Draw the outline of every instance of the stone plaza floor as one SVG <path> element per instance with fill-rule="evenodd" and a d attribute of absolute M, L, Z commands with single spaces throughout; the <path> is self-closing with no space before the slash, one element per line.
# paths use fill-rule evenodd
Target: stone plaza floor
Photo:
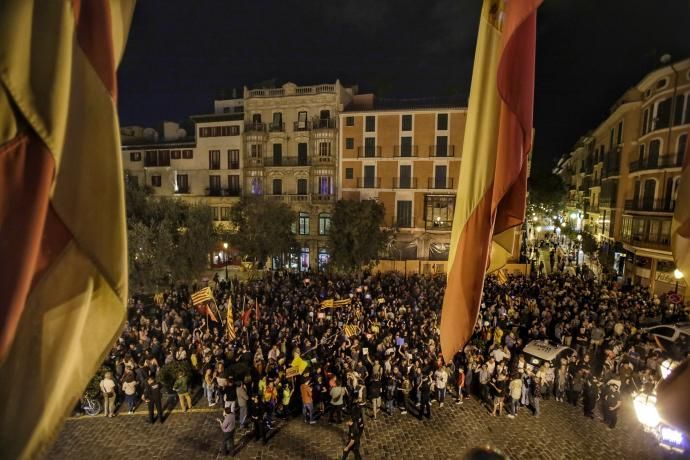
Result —
<path fill-rule="evenodd" d="M 582 416 L 582 409 L 551 400 L 542 402 L 542 414 L 537 419 L 524 407 L 515 419 L 491 417 L 489 411 L 472 398 L 460 406 L 448 401 L 442 409 L 436 404 L 432 405 L 432 418 L 421 421 L 409 414 L 389 416 L 381 413 L 376 421 L 367 416 L 361 451 L 364 459 L 460 459 L 468 448 L 487 445 L 498 449 L 512 459 L 671 459 L 682 458 L 658 447 L 652 437 L 641 430 L 629 401 L 622 407 L 618 426 L 610 431 L 599 418 L 593 420 Z M 168 414 L 164 424 L 148 425 L 144 404 L 133 415 L 123 414 L 109 419 L 102 416 L 72 418 L 67 421 L 54 445 L 45 455 L 50 459 L 134 459 L 221 458 L 221 432 L 216 418 L 221 417 L 221 409 L 205 407 L 205 402 L 198 401 L 195 409 L 187 413 L 176 410 Z M 236 435 L 236 457 L 244 459 L 340 459 L 347 425 L 330 425 L 323 419 L 314 425 L 307 425 L 298 418 L 282 423 L 272 433 L 266 445 Z"/>

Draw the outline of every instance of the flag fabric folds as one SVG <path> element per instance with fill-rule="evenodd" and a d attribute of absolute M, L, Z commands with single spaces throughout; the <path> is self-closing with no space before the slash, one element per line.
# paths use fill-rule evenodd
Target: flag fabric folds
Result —
<path fill-rule="evenodd" d="M 64 417 L 69 414 L 120 332 L 126 314 L 127 286 L 127 260 L 125 213 L 117 106 L 116 69 L 122 55 L 135 2 L 126 0 L 6 0 L 0 3 L 0 253 L 8 263 L 0 264 L 0 447 L 2 458 L 35 458 L 57 433 Z"/>
<path fill-rule="evenodd" d="M 512 252 L 514 239 L 514 228 L 523 222 L 525 209 L 527 156 L 531 148 L 536 34 L 536 11 L 542 0 L 485 0 L 481 13 L 463 146 L 449 257 L 448 283 L 445 293 L 441 321 L 441 346 L 444 358 L 449 361 L 471 337 L 479 310 L 485 272 L 502 267 Z"/>
<path fill-rule="evenodd" d="M 671 231 L 671 243 L 673 256 L 677 267 L 684 275 L 686 281 L 690 275 L 690 141 L 686 145 L 684 161 L 681 177 L 678 189 Z M 690 131 L 687 136 L 690 137 Z"/>
<path fill-rule="evenodd" d="M 205 287 L 195 292 L 191 295 L 191 298 L 193 305 L 200 305 L 206 302 L 210 301 L 214 299 L 211 289 L 209 287 Z"/>
<path fill-rule="evenodd" d="M 219 322 L 220 315 L 215 314 L 219 313 L 212 291 L 208 286 L 195 292 L 191 296 L 192 304 L 196 307 L 200 314 L 208 316 L 211 321 L 215 322 Z M 216 312 L 211 306 L 215 307 Z"/>
<path fill-rule="evenodd" d="M 228 300 L 226 316 L 227 322 L 228 336 L 231 340 L 235 340 L 236 336 L 236 332 L 234 322 L 233 316 L 233 312 L 232 297 L 229 295 Z"/>
<path fill-rule="evenodd" d="M 331 299 L 327 299 L 321 302 L 320 304 L 322 309 L 331 308 L 338 308 L 344 306 L 350 305 L 352 303 L 352 299 L 351 298 L 347 298 L 345 299 L 337 300 Z"/>
<path fill-rule="evenodd" d="M 343 326 L 343 332 L 348 338 L 358 334 L 359 332 L 359 327 L 353 324 L 347 324 Z"/>

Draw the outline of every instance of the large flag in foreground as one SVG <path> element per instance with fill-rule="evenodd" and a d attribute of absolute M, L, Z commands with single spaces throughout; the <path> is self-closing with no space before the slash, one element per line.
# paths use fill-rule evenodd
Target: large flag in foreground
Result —
<path fill-rule="evenodd" d="M 523 222 L 525 209 L 527 156 L 531 148 L 536 32 L 536 11 L 542 0 L 485 0 L 482 8 L 475 56 L 462 155 L 462 162 L 451 239 L 448 279 L 441 319 L 441 347 L 445 359 L 449 361 L 471 336 L 479 309 L 485 273 L 490 261 L 493 269 L 504 265 L 512 252 L 514 228 Z"/>
<path fill-rule="evenodd" d="M 676 266 L 684 275 L 687 280 L 690 275 L 690 142 L 687 142 L 684 154 L 684 162 L 676 201 L 676 205 L 672 223 L 672 251 Z"/>
<path fill-rule="evenodd" d="M 116 104 L 116 68 L 122 54 L 135 2 L 124 0 L 5 0 L 0 3 L 0 253 L 4 259 L 0 267 L 0 447 L 2 458 L 24 458 L 37 456 L 57 432 L 118 335 L 125 317 L 127 278 L 125 215 L 119 132 Z"/>

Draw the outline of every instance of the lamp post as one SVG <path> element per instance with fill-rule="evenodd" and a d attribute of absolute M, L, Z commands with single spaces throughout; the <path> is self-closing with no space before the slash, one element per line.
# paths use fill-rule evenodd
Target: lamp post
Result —
<path fill-rule="evenodd" d="M 581 264 L 580 260 L 579 253 L 582 247 L 582 234 L 578 234 L 577 237 L 577 239 L 579 243 L 577 250 L 577 254 L 576 257 L 578 266 L 582 265 Z"/>
<path fill-rule="evenodd" d="M 680 270 L 676 268 L 673 273 L 675 280 L 675 291 L 674 291 L 677 295 L 678 291 L 679 282 L 684 276 L 684 275 Z"/>
<path fill-rule="evenodd" d="M 225 276 L 226 282 L 228 279 L 227 254 L 228 244 L 227 242 L 224 242 L 223 245 L 224 248 L 223 259 L 225 267 Z"/>

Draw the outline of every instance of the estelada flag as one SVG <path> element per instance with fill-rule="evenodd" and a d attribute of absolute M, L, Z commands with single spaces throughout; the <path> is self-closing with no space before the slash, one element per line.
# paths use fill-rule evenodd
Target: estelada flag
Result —
<path fill-rule="evenodd" d="M 358 334 L 359 332 L 359 327 L 355 325 L 351 324 L 347 324 L 343 326 L 343 332 L 347 337 L 351 337 Z"/>
<path fill-rule="evenodd" d="M 5 262 L 0 267 L 0 458 L 36 458 L 59 431 L 61 422 L 71 411 L 120 332 L 126 314 L 127 288 L 127 253 L 124 194 L 117 105 L 116 70 L 123 53 L 134 6 L 134 1 L 81 0 L 3 0 L 0 4 L 0 251 Z"/>
<path fill-rule="evenodd" d="M 195 292 L 191 295 L 191 298 L 193 305 L 200 305 L 214 299 L 211 289 L 209 287 L 205 287 Z"/>
<path fill-rule="evenodd" d="M 449 256 L 449 271 L 441 318 L 441 346 L 444 358 L 448 363 L 471 337 L 479 310 L 485 273 L 504 266 L 512 252 L 514 241 L 514 229 L 524 221 L 527 180 L 527 158 L 531 149 L 536 37 L 536 11 L 542 0 L 485 0 L 481 12 L 462 153 Z"/>

